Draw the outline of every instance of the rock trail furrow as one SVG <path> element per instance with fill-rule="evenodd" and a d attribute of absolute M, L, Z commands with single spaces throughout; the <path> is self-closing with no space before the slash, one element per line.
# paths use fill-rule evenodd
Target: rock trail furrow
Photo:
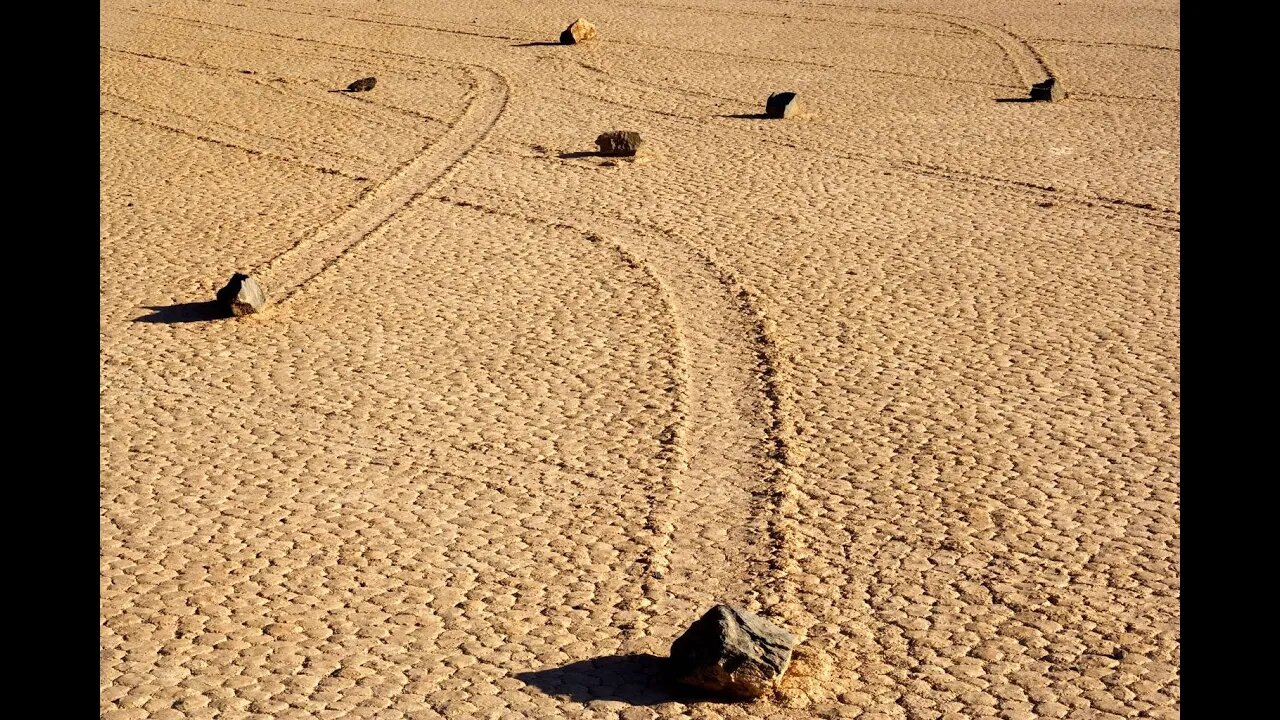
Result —
<path fill-rule="evenodd" d="M 668 320 L 669 345 L 664 348 L 672 368 L 673 418 L 659 439 L 662 446 L 664 472 L 660 484 L 645 488 L 645 500 L 648 510 L 643 525 L 648 536 L 647 547 L 639 562 L 641 576 L 633 586 L 639 593 L 633 600 L 636 606 L 647 610 L 645 616 L 652 616 L 654 598 L 661 597 L 664 591 L 675 527 L 668 508 L 681 494 L 682 478 L 688 466 L 688 445 L 686 438 L 690 430 L 689 407 L 688 349 L 682 322 L 670 289 L 645 260 L 634 256 L 627 246 L 586 227 L 507 210 L 498 207 L 439 195 L 436 199 L 453 206 L 487 214 L 513 218 L 536 225 L 573 231 L 592 244 L 606 246 L 626 266 L 644 276 L 663 304 L 663 314 Z M 632 640 L 643 638 L 649 628 L 647 624 L 636 624 L 627 629 Z"/>
<path fill-rule="evenodd" d="M 1176 717 L 1179 709 L 1178 272 L 1177 3 L 1064 8 L 999 0 L 963 7 L 894 0 L 643 0 L 638 4 L 449 3 L 432 0 L 108 0 L 100 10 L 102 228 L 101 379 L 101 714 L 104 720 L 234 717 L 519 717 L 947 720 L 963 717 Z M 762 613 L 802 638 L 779 694 L 752 704 L 699 702 L 658 686 L 658 655 L 716 601 Z M 258 275 L 276 306 L 250 318 L 220 318 L 206 291 L 233 269 Z M 604 158 L 586 150 L 598 132 L 635 129 L 648 143 L 639 158 Z M 999 105 L 1061 69 L 1075 104 Z M 789 122 L 757 121 L 764 94 L 788 87 L 813 102 Z M 554 36 L 579 11 L 601 28 L 599 42 L 561 47 Z M 341 93 L 353 78 L 378 77 L 376 92 Z"/>
<path fill-rule="evenodd" d="M 686 469 L 678 484 L 679 494 L 669 501 L 671 546 L 685 544 L 683 556 L 696 558 L 718 549 L 690 547 L 686 544 L 702 535 L 709 524 L 739 529 L 733 540 L 752 550 L 733 549 L 711 566 L 703 563 L 685 568 L 669 587 L 722 588 L 720 595 L 808 627 L 788 585 L 794 566 L 799 535 L 791 530 L 795 514 L 788 510 L 800 483 L 792 457 L 797 446 L 790 391 L 785 387 L 786 357 L 779 343 L 778 332 L 760 296 L 722 263 L 661 227 L 638 222 L 622 221 L 561 207 L 557 215 L 574 227 L 596 229 L 642 262 L 668 290 L 669 310 L 677 319 L 683 350 L 686 417 L 680 422 L 681 464 Z M 521 198 L 509 198 L 497 189 L 457 183 L 467 197 L 478 195 L 479 201 L 449 199 L 488 206 L 536 219 L 549 212 Z"/>
<path fill-rule="evenodd" d="M 447 126 L 447 122 L 435 116 L 343 93 L 334 93 L 328 88 L 319 87 L 318 81 L 309 79 L 284 82 L 282 77 L 270 80 L 248 74 L 241 68 L 218 65 L 186 58 L 181 59 L 160 54 L 139 52 L 102 45 L 101 49 L 134 57 L 168 63 L 202 72 L 214 73 L 243 80 L 271 92 L 309 105 L 327 113 L 339 113 L 364 123 L 374 124 L 396 133 L 412 132 L 421 121 Z M 195 43 L 198 39 L 188 35 L 149 28 L 137 33 Z M 350 61 L 340 61 L 335 58 L 296 51 L 287 54 L 308 57 L 319 57 L 350 66 L 354 72 L 364 70 L 367 64 Z M 225 41 L 221 47 L 235 47 L 258 52 L 289 52 L 278 48 L 255 47 Z M 394 68 L 383 67 L 380 71 L 385 74 L 398 73 Z M 352 106 L 348 103 L 357 103 L 363 107 Z M 372 114 L 384 114 L 382 119 Z M 391 123 L 390 118 L 401 121 Z"/>
<path fill-rule="evenodd" d="M 104 89 L 101 94 L 106 101 L 100 104 L 122 114 L 128 114 L 195 135 L 203 131 L 229 145 L 258 150 L 277 157 L 290 158 L 316 168 L 340 168 L 344 177 L 374 177 L 390 170 L 374 159 L 326 149 L 315 143 L 301 142 L 242 128 L 230 123 L 206 120 L 200 117 L 162 106 L 132 99 Z"/>
<path fill-rule="evenodd" d="M 837 150 L 808 148 L 788 141 L 762 137 L 758 141 L 811 154 L 871 164 L 879 168 L 945 179 L 956 183 L 980 185 L 997 190 L 1025 195 L 1037 195 L 1104 211 L 1133 213 L 1154 221 L 1153 226 L 1168 230 L 1178 229 L 1165 223 L 1180 218 L 1180 210 L 1165 207 L 1149 202 L 1071 191 L 1043 183 L 1006 178 L 949 168 L 933 163 L 893 159 L 866 152 L 844 149 Z M 558 89 L 566 95 L 589 98 L 598 102 L 655 114 L 690 127 L 704 122 L 705 118 L 679 114 L 627 103 L 558 84 Z M 596 70 L 617 85 L 638 87 L 647 91 L 662 92 L 648 85 Z"/>
<path fill-rule="evenodd" d="M 286 302 L 309 281 L 330 267 L 342 256 L 370 237 L 399 212 L 417 199 L 442 178 L 486 137 L 506 107 L 508 91 L 505 79 L 494 71 L 476 66 L 467 66 L 468 72 L 474 73 L 479 88 L 476 98 L 464 115 L 442 138 L 398 170 L 368 194 L 355 202 L 351 210 L 253 271 L 266 286 L 275 305 Z"/>
<path fill-rule="evenodd" d="M 223 138 L 214 137 L 201 131 L 203 126 L 195 127 L 185 124 L 181 116 L 138 105 L 123 98 L 111 98 L 105 95 L 100 105 L 100 114 L 110 115 L 193 139 L 227 148 L 239 150 L 248 154 L 301 165 L 326 174 L 341 176 L 354 181 L 362 181 L 368 178 L 353 171 L 339 169 L 319 164 L 286 149 L 274 151 L 261 149 L 263 136 L 232 132 L 223 133 Z M 233 140 L 225 137 L 229 135 L 240 136 Z"/>

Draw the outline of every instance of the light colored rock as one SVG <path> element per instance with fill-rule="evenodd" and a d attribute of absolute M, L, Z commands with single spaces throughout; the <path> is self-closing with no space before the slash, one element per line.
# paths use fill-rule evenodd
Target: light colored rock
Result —
<path fill-rule="evenodd" d="M 264 291 L 253 277 L 242 273 L 235 273 L 227 285 L 218 291 L 216 296 L 219 303 L 227 307 L 230 312 L 237 317 L 252 314 L 260 311 L 267 304 Z"/>
<path fill-rule="evenodd" d="M 583 18 L 578 18 L 561 33 L 560 40 L 561 44 L 575 44 L 595 39 L 598 34 L 596 26 Z"/>

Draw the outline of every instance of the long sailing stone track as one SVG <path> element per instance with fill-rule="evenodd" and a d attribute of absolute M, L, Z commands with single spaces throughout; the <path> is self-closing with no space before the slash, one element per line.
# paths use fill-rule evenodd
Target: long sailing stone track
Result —
<path fill-rule="evenodd" d="M 540 19 L 526 4 L 308 0 L 108 0 L 100 7 L 101 259 L 101 535 L 100 715 L 106 720 L 249 718 L 738 718 L 902 720 L 1178 718 L 1180 707 L 1178 6 L 1169 0 L 1092 9 L 1013 3 L 860 6 L 793 0 L 666 2 L 555 9 Z M 674 639 L 719 602 L 756 614 L 796 636 L 782 685 L 754 703 L 708 703 L 659 681 Z M 233 271 L 253 275 L 267 292 L 265 311 L 232 321 L 213 299 Z M 601 157 L 591 140 L 616 127 L 640 134 L 646 163 Z M 761 101 L 784 88 L 806 103 L 786 121 L 761 121 Z M 554 43 L 565 22 L 588 10 L 601 38 L 570 46 Z M 1070 87 L 1068 103 L 1012 104 L 1049 76 Z M 363 77 L 377 77 L 373 91 L 341 91 Z"/>
<path fill-rule="evenodd" d="M 271 260 L 256 271 L 270 288 L 279 288 L 274 304 L 284 303 L 313 278 L 326 269 L 358 243 L 371 235 L 408 204 L 420 197 L 470 152 L 490 131 L 508 102 L 508 90 L 504 79 L 492 70 L 470 65 L 466 70 L 474 75 L 477 87 L 474 100 L 463 116 L 446 134 L 443 140 L 431 145 L 420 155 L 412 159 L 371 192 L 357 200 L 347 212 Z"/>

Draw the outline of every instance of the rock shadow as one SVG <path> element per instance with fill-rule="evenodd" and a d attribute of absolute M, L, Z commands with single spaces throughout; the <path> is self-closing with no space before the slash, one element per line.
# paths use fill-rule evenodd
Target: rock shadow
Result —
<path fill-rule="evenodd" d="M 145 310 L 152 310 L 152 314 L 136 318 L 133 322 L 148 323 L 160 323 L 169 324 L 207 321 L 230 318 L 234 316 L 225 305 L 216 301 L 179 303 L 166 306 L 145 306 Z"/>
<path fill-rule="evenodd" d="M 544 670 L 519 673 L 514 677 L 552 696 L 567 696 L 570 700 L 584 704 L 595 700 L 618 701 L 637 706 L 650 706 L 670 702 L 727 702 L 722 698 L 679 686 L 671 681 L 668 671 L 668 659 L 650 654 L 629 654 L 598 657 Z"/>
<path fill-rule="evenodd" d="M 1029 97 L 1014 97 L 1012 98 L 997 98 L 994 102 L 1001 103 L 1026 103 L 1037 102 Z"/>
<path fill-rule="evenodd" d="M 716 116 L 721 118 L 738 119 L 744 119 L 761 120 L 774 119 L 766 113 L 753 113 L 751 114 L 729 114 Z"/>
<path fill-rule="evenodd" d="M 577 152 L 571 152 L 561 153 L 557 156 L 561 159 L 574 159 L 592 157 L 613 157 L 598 151 L 579 151 Z"/>
<path fill-rule="evenodd" d="M 549 41 L 531 41 L 529 42 L 512 44 L 512 47 L 531 47 L 554 46 L 563 45 L 559 42 Z"/>

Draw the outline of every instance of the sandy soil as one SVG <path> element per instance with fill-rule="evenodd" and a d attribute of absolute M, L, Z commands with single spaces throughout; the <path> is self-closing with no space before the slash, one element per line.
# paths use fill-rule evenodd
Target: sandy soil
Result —
<path fill-rule="evenodd" d="M 877 0 L 878 8 L 837 0 L 659 0 L 631 3 L 383 0 L 104 0 L 101 6 L 101 700 L 102 718 L 1171 718 L 1179 716 L 1179 13 L 1174 1 Z M 700 702 L 653 681 L 655 667 L 681 629 L 718 600 L 757 609 L 808 639 L 780 695 L 748 706 Z M 210 320 L 208 301 L 234 270 L 259 275 L 273 303 L 263 315 Z M 590 155 L 596 135 L 615 128 L 642 132 L 649 162 L 617 162 Z M 1072 94 L 1063 104 L 1005 102 L 1052 72 Z M 806 112 L 785 122 L 757 119 L 768 93 L 797 90 Z M 548 44 L 579 15 L 599 25 L 601 41 L 575 48 Z M 378 87 L 360 95 L 330 92 L 372 74 Z"/>

